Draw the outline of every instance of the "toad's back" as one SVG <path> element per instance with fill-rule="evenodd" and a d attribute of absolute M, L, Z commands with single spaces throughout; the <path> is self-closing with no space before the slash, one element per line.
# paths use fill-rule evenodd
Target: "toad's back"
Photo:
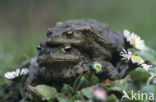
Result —
<path fill-rule="evenodd" d="M 93 38 L 94 36 L 94 40 L 100 44 L 102 46 L 106 48 L 112 52 L 120 52 L 122 49 L 124 45 L 124 40 L 122 34 L 119 32 L 111 32 L 109 29 L 108 25 L 103 23 L 101 23 L 95 20 L 87 19 L 84 19 L 80 20 L 67 20 L 62 22 L 58 22 L 55 27 L 50 29 L 51 30 L 53 31 L 51 32 L 57 32 L 64 31 L 68 29 L 75 29 L 82 28 L 80 29 L 86 28 L 90 28 L 94 33 Z"/>

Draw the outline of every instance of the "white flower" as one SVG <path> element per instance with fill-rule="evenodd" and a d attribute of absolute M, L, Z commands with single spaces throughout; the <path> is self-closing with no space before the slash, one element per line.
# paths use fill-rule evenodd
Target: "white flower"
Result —
<path fill-rule="evenodd" d="M 142 58 L 138 56 L 137 61 L 139 65 L 143 64 L 145 62 L 143 58 L 142 60 Z"/>
<path fill-rule="evenodd" d="M 20 74 L 20 69 L 17 69 L 15 72 L 15 77 L 18 77 Z"/>
<path fill-rule="evenodd" d="M 128 51 L 128 52 L 124 49 L 120 52 L 120 56 L 122 57 L 122 60 L 130 60 L 131 56 L 132 56 L 132 52 Z"/>
<path fill-rule="evenodd" d="M 29 73 L 29 70 L 26 68 L 22 69 L 17 69 L 14 71 L 5 73 L 4 76 L 5 78 L 10 79 L 14 79 L 23 75 L 25 75 Z"/>
<path fill-rule="evenodd" d="M 129 44 L 137 49 L 142 50 L 146 48 L 144 40 L 143 40 L 136 34 L 134 32 L 130 34 L 131 33 L 127 30 L 124 30 L 123 33 L 123 35 L 126 40 Z"/>
<path fill-rule="evenodd" d="M 134 55 L 132 56 L 131 57 L 131 61 L 132 63 L 140 65 L 144 63 L 145 62 L 140 56 L 136 56 Z"/>
<path fill-rule="evenodd" d="M 8 72 L 6 73 L 5 73 L 4 77 L 8 79 L 14 79 L 15 77 L 15 72 Z"/>
<path fill-rule="evenodd" d="M 131 56 L 131 62 L 133 63 L 137 63 L 137 57 L 139 56 L 133 56 L 135 55 Z"/>
<path fill-rule="evenodd" d="M 140 56 L 132 55 L 132 52 L 128 51 L 128 53 L 124 48 L 121 53 L 120 51 L 120 55 L 122 58 L 122 60 L 129 60 L 130 61 L 134 64 L 136 64 L 140 65 L 144 63 L 145 62 L 144 59 L 143 60 Z"/>
<path fill-rule="evenodd" d="M 143 40 L 141 40 L 141 38 L 137 35 L 134 33 L 132 33 L 129 39 L 130 44 L 136 48 L 137 49 L 141 49 L 139 50 L 145 49 L 145 44 Z"/>
<path fill-rule="evenodd" d="M 143 64 L 140 66 L 144 68 L 142 69 L 145 69 L 147 71 L 153 66 L 151 65 Z"/>
<path fill-rule="evenodd" d="M 103 67 L 101 63 L 97 62 L 91 62 L 89 65 L 89 66 L 93 72 L 94 71 L 96 73 L 97 73 L 101 72 Z"/>
<path fill-rule="evenodd" d="M 26 67 L 25 69 L 22 69 L 20 75 L 25 75 L 29 73 L 29 71 Z"/>
<path fill-rule="evenodd" d="M 129 31 L 125 29 L 124 28 L 123 34 L 125 39 L 128 40 L 128 39 L 130 35 L 130 31 Z"/>
<path fill-rule="evenodd" d="M 94 88 L 93 95 L 96 99 L 104 101 L 102 100 L 106 100 L 107 96 L 107 93 L 105 92 L 106 91 L 100 88 Z"/>
<path fill-rule="evenodd" d="M 93 64 L 93 68 L 96 72 L 97 73 L 101 72 L 102 70 L 102 65 L 100 63 L 96 62 Z"/>

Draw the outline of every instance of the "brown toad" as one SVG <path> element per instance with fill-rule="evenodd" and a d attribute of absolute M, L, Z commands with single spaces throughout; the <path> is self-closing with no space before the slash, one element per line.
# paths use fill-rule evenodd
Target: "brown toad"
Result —
<path fill-rule="evenodd" d="M 59 80 L 71 78 L 89 71 L 88 63 L 90 62 L 88 56 L 82 54 L 78 49 L 71 46 L 67 44 L 54 46 L 53 45 L 49 45 L 44 42 L 45 43 L 41 43 L 38 48 L 39 52 L 37 56 L 33 58 L 27 66 L 28 67 L 29 67 L 30 72 L 25 84 L 25 88 L 28 85 L 32 85 L 32 83 L 36 83 L 34 85 L 38 84 L 39 83 L 37 82 L 42 83 L 54 80 Z"/>
<path fill-rule="evenodd" d="M 105 74 L 107 74 L 108 78 L 113 80 L 119 78 L 118 68 L 117 68 L 119 61 L 120 63 L 118 54 L 124 47 L 124 43 L 123 36 L 118 32 L 111 32 L 106 24 L 101 23 L 94 20 L 70 20 L 62 22 L 58 22 L 54 28 L 49 28 L 47 33 L 48 37 L 47 41 L 44 43 L 40 44 L 40 47 L 38 47 L 39 52 L 37 57 L 35 57 L 35 61 L 31 61 L 30 66 L 29 64 L 30 70 L 29 78 L 27 79 L 27 83 L 30 84 L 36 75 L 38 75 L 42 76 L 41 72 L 47 73 L 43 75 L 46 79 L 54 79 L 54 80 L 59 78 L 64 79 L 72 77 L 87 71 L 89 70 L 87 65 L 90 62 L 94 61 L 98 61 L 99 62 L 103 65 Z M 84 62 L 88 62 L 88 63 L 84 63 L 87 68 L 82 68 L 82 63 Z M 78 67 L 80 68 L 76 68 L 81 70 L 81 72 L 78 71 L 73 68 Z"/>
<path fill-rule="evenodd" d="M 62 22 L 58 22 L 55 27 L 51 28 L 48 29 L 48 31 L 47 36 L 48 34 L 47 44 L 59 45 L 60 44 L 69 44 L 74 46 L 78 48 L 84 52 L 88 54 L 91 61 L 99 61 L 104 63 L 103 65 L 106 71 L 107 70 L 108 70 L 107 68 L 110 64 L 111 68 L 110 67 L 109 71 L 111 69 L 117 72 L 115 67 L 118 67 L 120 62 L 119 58 L 119 53 L 124 47 L 124 41 L 123 36 L 121 33 L 117 32 L 111 32 L 106 24 L 101 23 L 94 20 L 69 20 Z M 116 74 L 114 75 L 111 74 L 111 72 L 108 72 L 109 75 L 110 73 L 112 77 L 109 78 L 112 79 L 116 79 L 118 78 Z M 112 68 L 112 66 L 116 66 L 114 67 Z"/>

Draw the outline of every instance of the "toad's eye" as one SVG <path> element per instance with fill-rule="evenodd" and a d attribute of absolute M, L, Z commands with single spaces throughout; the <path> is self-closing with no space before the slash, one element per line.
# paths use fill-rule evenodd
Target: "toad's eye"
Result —
<path fill-rule="evenodd" d="M 72 49 L 71 46 L 68 46 L 63 49 L 67 52 L 71 52 Z"/>
<path fill-rule="evenodd" d="M 64 45 L 62 49 L 62 51 L 66 53 L 70 53 L 72 50 L 72 49 L 71 45 Z"/>
<path fill-rule="evenodd" d="M 66 31 L 65 37 L 69 39 L 70 39 L 74 37 L 74 35 L 72 31 L 68 31 L 67 33 Z"/>

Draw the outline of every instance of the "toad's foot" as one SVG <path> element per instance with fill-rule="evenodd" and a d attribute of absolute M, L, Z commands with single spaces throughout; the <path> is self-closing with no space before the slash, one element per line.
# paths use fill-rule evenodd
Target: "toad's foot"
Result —
<path fill-rule="evenodd" d="M 100 62 L 102 65 L 104 70 L 103 74 L 106 74 L 110 80 L 115 80 L 119 79 L 118 72 L 118 71 L 110 62 L 104 61 L 97 61 Z"/>
<path fill-rule="evenodd" d="M 117 63 L 116 67 L 119 73 L 119 79 L 121 79 L 125 77 L 129 72 L 130 71 L 129 66 L 122 61 L 121 61 Z"/>

